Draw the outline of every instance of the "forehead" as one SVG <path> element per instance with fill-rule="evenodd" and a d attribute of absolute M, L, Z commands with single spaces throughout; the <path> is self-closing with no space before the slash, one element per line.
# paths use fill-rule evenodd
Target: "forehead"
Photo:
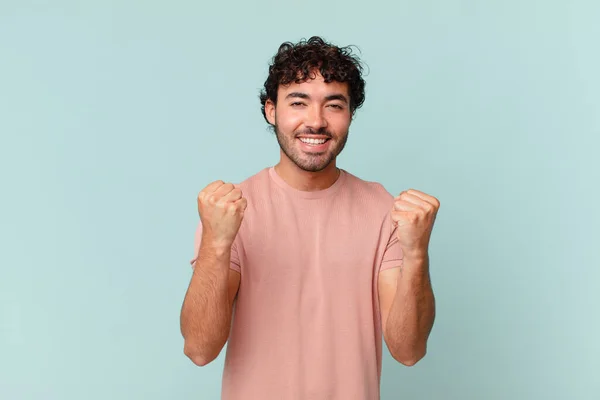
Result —
<path fill-rule="evenodd" d="M 349 87 L 347 82 L 342 82 L 334 81 L 326 83 L 321 75 L 317 74 L 313 79 L 308 79 L 300 83 L 293 82 L 286 85 L 279 85 L 278 91 L 280 95 L 285 95 L 292 92 L 300 92 L 305 93 L 313 97 L 323 97 L 335 94 L 341 94 L 347 96 L 349 95 Z"/>

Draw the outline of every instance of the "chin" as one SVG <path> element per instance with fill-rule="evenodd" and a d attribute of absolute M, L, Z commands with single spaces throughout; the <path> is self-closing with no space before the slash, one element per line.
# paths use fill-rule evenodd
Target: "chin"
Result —
<path fill-rule="evenodd" d="M 317 163 L 305 162 L 300 161 L 302 160 L 292 160 L 297 167 L 307 172 L 314 172 L 312 173 L 320 172 L 324 170 L 329 166 L 330 166 L 333 161 L 334 160 L 325 161 Z"/>

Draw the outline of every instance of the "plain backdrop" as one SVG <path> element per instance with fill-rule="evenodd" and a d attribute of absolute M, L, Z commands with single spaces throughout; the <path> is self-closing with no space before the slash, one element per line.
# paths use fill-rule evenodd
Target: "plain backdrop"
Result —
<path fill-rule="evenodd" d="M 207 367 L 195 367 L 184 355 L 178 315 L 191 273 L 197 193 L 212 180 L 240 181 L 279 160 L 279 148 L 260 113 L 258 93 L 266 78 L 268 63 L 281 43 L 319 35 L 339 45 L 352 45 L 365 64 L 366 102 L 357 115 L 339 165 L 364 179 L 381 182 L 393 195 L 411 187 L 435 195 L 442 203 L 431 244 L 431 273 L 437 300 L 437 317 L 426 358 L 410 369 L 384 354 L 381 399 L 592 400 L 600 398 L 599 180 L 600 88 L 600 4 L 596 1 L 329 1 L 280 2 L 263 0 L 239 2 L 147 1 L 0 1 L 0 224 L 0 398 L 8 400 L 111 400 L 218 399 L 224 353 Z"/>

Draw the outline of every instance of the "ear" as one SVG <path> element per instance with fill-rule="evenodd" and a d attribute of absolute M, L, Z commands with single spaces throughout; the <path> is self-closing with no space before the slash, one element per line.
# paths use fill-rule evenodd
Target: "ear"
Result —
<path fill-rule="evenodd" d="M 276 117 L 275 103 L 270 99 L 268 99 L 265 103 L 265 113 L 267 120 L 270 124 L 274 126 L 275 125 Z"/>

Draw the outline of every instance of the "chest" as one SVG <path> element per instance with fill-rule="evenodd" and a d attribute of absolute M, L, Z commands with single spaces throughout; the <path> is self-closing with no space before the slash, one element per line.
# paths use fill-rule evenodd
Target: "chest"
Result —
<path fill-rule="evenodd" d="M 259 206 L 247 210 L 240 234 L 240 260 L 242 267 L 242 278 L 245 285 L 272 290 L 276 287 L 286 290 L 302 290 L 306 287 L 321 287 L 325 290 L 342 290 L 355 291 L 363 287 L 370 290 L 383 246 L 381 234 L 383 216 L 371 210 L 361 208 L 360 204 L 349 202 L 340 204 L 333 201 L 319 201 L 299 203 L 288 203 L 279 199 L 261 201 Z"/>

